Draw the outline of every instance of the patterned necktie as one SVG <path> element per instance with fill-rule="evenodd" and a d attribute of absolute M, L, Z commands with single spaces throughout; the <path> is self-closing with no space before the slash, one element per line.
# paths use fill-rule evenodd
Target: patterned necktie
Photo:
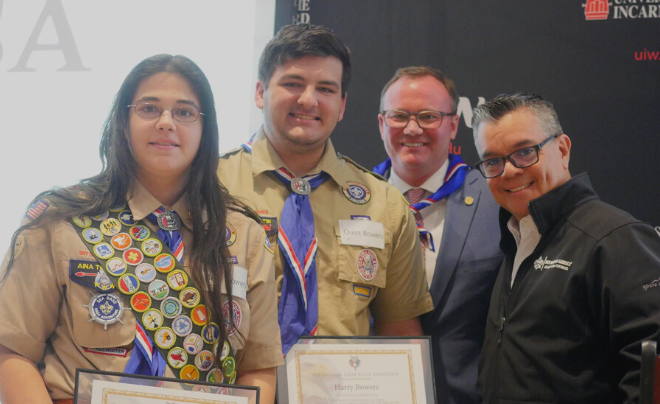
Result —
<path fill-rule="evenodd" d="M 424 227 L 423 218 L 420 211 L 413 211 L 415 219 L 418 229 L 420 232 L 420 238 L 424 252 L 425 254 L 425 249 L 430 247 L 433 243 L 432 237 L 430 232 L 426 231 Z M 410 205 L 414 205 L 420 202 L 425 191 L 424 189 L 420 188 L 412 188 L 405 193 Z M 426 233 L 421 233 L 424 231 Z"/>
<path fill-rule="evenodd" d="M 315 188 L 325 181 L 328 176 L 324 171 L 319 174 L 297 178 L 285 168 L 281 168 L 273 172 L 278 179 L 293 191 L 285 201 L 281 216 L 278 234 L 278 244 L 286 259 L 283 270 L 283 281 L 279 306 L 278 318 L 280 326 L 283 353 L 285 356 L 301 335 L 316 335 L 317 330 L 318 312 L 317 278 L 316 273 L 315 259 L 317 247 L 317 240 L 315 235 L 313 214 L 308 194 Z"/>
<path fill-rule="evenodd" d="M 124 373 L 154 376 L 163 376 L 166 366 L 166 362 L 158 350 L 154 348 L 154 344 L 138 321 L 136 321 L 136 336 L 134 342 L 134 348 L 124 371 Z M 147 216 L 148 220 L 159 227 L 157 234 L 160 239 L 168 246 L 175 256 L 178 261 L 183 265 L 183 255 L 184 249 L 182 236 L 178 230 L 181 224 L 181 220 L 175 211 L 167 211 L 161 206 L 152 213 Z"/>

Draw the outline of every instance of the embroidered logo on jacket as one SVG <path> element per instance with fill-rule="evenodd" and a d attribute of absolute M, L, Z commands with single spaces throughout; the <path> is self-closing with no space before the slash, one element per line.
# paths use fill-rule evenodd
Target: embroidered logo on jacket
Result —
<path fill-rule="evenodd" d="M 540 271 L 544 271 L 542 270 L 547 269 L 558 268 L 567 271 L 572 264 L 572 262 L 559 259 L 552 260 L 548 260 L 548 258 L 539 257 L 538 259 L 534 261 L 534 269 Z"/>

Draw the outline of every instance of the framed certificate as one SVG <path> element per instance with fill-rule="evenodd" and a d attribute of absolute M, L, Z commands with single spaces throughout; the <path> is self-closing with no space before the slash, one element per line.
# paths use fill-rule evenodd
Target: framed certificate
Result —
<path fill-rule="evenodd" d="M 259 387 L 241 386 L 192 381 L 168 378 L 163 378 L 81 369 L 77 369 L 74 399 L 74 404 L 240 404 L 259 404 Z"/>
<path fill-rule="evenodd" d="M 405 337 L 302 337 L 291 349 L 285 357 L 285 364 L 278 368 L 278 403 L 297 404 L 428 404 L 435 403 L 435 394 L 433 370 L 431 358 L 430 336 L 409 338 Z"/>

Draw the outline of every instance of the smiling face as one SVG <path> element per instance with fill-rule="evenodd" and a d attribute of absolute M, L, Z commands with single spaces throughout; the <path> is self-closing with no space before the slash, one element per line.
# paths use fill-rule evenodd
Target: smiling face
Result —
<path fill-rule="evenodd" d="M 143 102 L 148 102 L 159 107 L 164 111 L 158 118 L 146 118 L 135 114 L 135 108 L 131 107 L 129 115 L 129 138 L 132 152 L 137 164 L 137 177 L 149 183 L 149 178 L 165 178 L 175 181 L 187 178 L 191 165 L 197 153 L 201 141 L 203 124 L 203 116 L 193 122 L 181 122 L 173 119 L 170 110 L 180 107 L 188 108 L 192 105 L 200 110 L 200 102 L 197 96 L 183 77 L 177 74 L 162 72 L 153 75 L 144 80 L 138 88 L 132 102 L 133 105 Z"/>
<path fill-rule="evenodd" d="M 267 89 L 262 82 L 258 82 L 255 97 L 256 104 L 263 112 L 265 134 L 273 146 L 281 155 L 285 153 L 304 154 L 314 150 L 322 149 L 336 125 L 343 117 L 346 98 L 341 96 L 342 63 L 337 57 L 306 56 L 300 59 L 290 60 L 276 68 L 269 81 Z"/>
<path fill-rule="evenodd" d="M 392 128 L 385 125 L 383 113 L 378 115 L 381 136 L 388 154 L 392 161 L 393 171 L 410 185 L 419 186 L 443 165 L 448 156 L 450 142 L 455 138 L 458 126 L 458 116 L 445 116 L 439 128 L 429 129 L 421 129 L 413 116 L 405 128 Z M 414 113 L 425 111 L 453 112 L 451 98 L 445 86 L 433 76 L 412 77 L 404 76 L 392 84 L 383 97 L 383 110 L 398 110 Z"/>
<path fill-rule="evenodd" d="M 530 167 L 522 168 L 515 167 L 510 161 L 506 161 L 504 173 L 500 176 L 488 179 L 488 184 L 495 200 L 498 204 L 508 211 L 519 221 L 525 216 L 529 214 L 529 202 L 543 195 L 561 185 L 570 179 L 570 174 L 568 168 L 571 143 L 569 137 L 562 133 L 556 139 L 549 142 L 539 150 L 539 161 Z M 551 134 L 547 134 L 542 131 L 535 116 L 526 108 L 520 108 L 503 116 L 499 121 L 484 121 L 477 129 L 475 141 L 477 149 L 481 159 L 485 159 L 505 156 L 521 148 L 539 144 Z"/>

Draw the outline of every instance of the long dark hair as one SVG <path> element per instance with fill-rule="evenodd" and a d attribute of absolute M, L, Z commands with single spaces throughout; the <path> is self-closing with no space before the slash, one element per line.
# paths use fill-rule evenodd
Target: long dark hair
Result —
<path fill-rule="evenodd" d="M 134 67 L 125 79 L 116 96 L 110 113 L 104 125 L 100 148 L 100 155 L 103 165 L 102 171 L 97 175 L 80 181 L 76 186 L 68 188 L 56 188 L 43 192 L 36 197 L 35 201 L 46 198 L 58 208 L 48 210 L 35 220 L 20 227 L 12 237 L 12 244 L 6 275 L 14 262 L 16 240 L 22 231 L 81 214 L 92 215 L 103 213 L 111 207 L 124 203 L 136 177 L 136 162 L 131 152 L 128 137 L 129 108 L 140 84 L 151 75 L 163 72 L 178 74 L 186 79 L 200 101 L 200 107 L 203 113 L 203 132 L 199 149 L 192 163 L 187 187 L 193 230 L 193 246 L 186 248 L 187 260 L 190 264 L 190 274 L 202 292 L 212 320 L 219 324 L 221 344 L 227 339 L 222 311 L 221 286 L 225 284 L 230 309 L 228 321 L 234 327 L 232 307 L 231 280 L 232 266 L 226 242 L 226 218 L 228 209 L 240 212 L 259 221 L 258 216 L 246 206 L 232 197 L 217 178 L 217 167 L 219 159 L 219 139 L 214 99 L 210 85 L 205 75 L 196 64 L 184 56 L 162 54 L 147 58 Z M 209 224 L 202 223 L 202 213 L 206 209 Z"/>

